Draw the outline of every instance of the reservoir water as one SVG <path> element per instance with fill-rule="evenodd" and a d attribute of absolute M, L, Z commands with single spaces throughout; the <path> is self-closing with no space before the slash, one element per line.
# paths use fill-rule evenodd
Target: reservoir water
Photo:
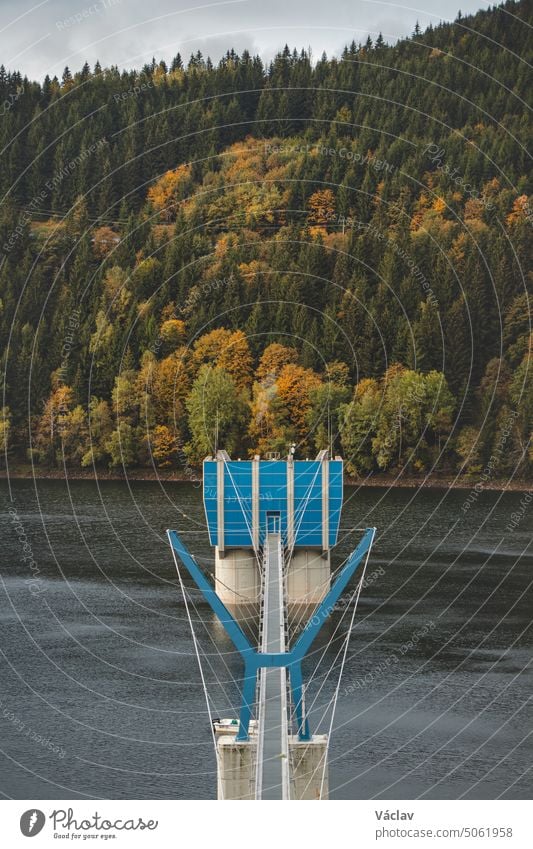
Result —
<path fill-rule="evenodd" d="M 212 553 L 207 538 L 200 489 L 188 483 L 28 480 L 1 483 L 3 503 L 0 561 L 0 790 L 6 798 L 215 798 L 216 790 L 215 760 L 207 710 L 186 612 L 164 530 L 175 527 L 204 566 L 212 568 Z M 334 567 L 356 546 L 362 526 L 377 525 L 378 534 L 356 615 L 334 719 L 330 750 L 330 793 L 337 799 L 484 798 L 531 798 L 533 739 L 532 673 L 533 619 L 533 503 L 524 511 L 520 506 L 524 493 L 481 492 L 466 505 L 468 490 L 347 488 Z M 236 684 L 241 665 L 222 628 L 191 586 L 192 610 L 215 716 L 236 716 L 239 700 Z M 304 671 L 313 678 L 307 697 L 313 726 L 325 731 L 352 608 L 341 604 L 317 643 Z"/>

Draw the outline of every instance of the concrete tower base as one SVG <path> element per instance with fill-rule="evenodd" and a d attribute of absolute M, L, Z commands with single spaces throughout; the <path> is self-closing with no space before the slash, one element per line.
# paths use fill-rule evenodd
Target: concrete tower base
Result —
<path fill-rule="evenodd" d="M 227 605 L 240 605 L 259 602 L 261 589 L 259 570 L 255 554 L 252 549 L 226 549 L 224 556 L 221 555 L 217 546 L 215 550 L 215 574 L 217 595 Z M 314 606 L 323 599 L 330 587 L 330 561 L 329 552 L 323 555 L 318 549 L 298 549 L 293 552 L 287 571 L 287 601 L 289 605 Z"/>
<path fill-rule="evenodd" d="M 217 739 L 218 761 L 217 800 L 255 800 L 255 769 L 257 740 L 237 741 L 234 736 L 221 736 Z"/>
<path fill-rule="evenodd" d="M 289 755 L 291 762 L 291 800 L 326 800 L 329 796 L 328 765 L 324 766 L 324 761 L 327 756 L 327 735 L 313 735 L 312 741 L 300 741 L 297 736 L 289 736 Z"/>
<path fill-rule="evenodd" d="M 227 605 L 239 605 L 251 603 L 258 603 L 261 589 L 259 571 L 256 557 L 253 549 L 227 549 L 223 557 L 220 553 L 218 547 L 215 547 L 215 566 L 216 592 L 220 599 Z"/>
<path fill-rule="evenodd" d="M 314 606 L 322 600 L 330 588 L 330 559 L 329 552 L 323 555 L 318 549 L 300 548 L 293 551 L 287 570 L 287 600 L 289 604 L 307 605 Z"/>
<path fill-rule="evenodd" d="M 218 764 L 217 796 L 219 800 L 255 800 L 257 741 L 254 727 L 251 731 L 251 738 L 247 741 L 236 741 L 235 737 L 236 729 L 228 734 L 217 734 Z M 313 735 L 312 741 L 300 741 L 296 735 L 290 735 L 289 740 L 289 756 L 291 767 L 290 800 L 327 800 L 329 796 L 328 766 L 324 769 L 324 759 L 327 755 L 327 735 Z"/>

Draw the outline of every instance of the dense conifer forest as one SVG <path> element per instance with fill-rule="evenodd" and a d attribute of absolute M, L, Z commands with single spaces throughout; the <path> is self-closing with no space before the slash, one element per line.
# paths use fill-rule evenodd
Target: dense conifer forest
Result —
<path fill-rule="evenodd" d="M 239 457 L 285 451 L 294 442 L 301 458 L 328 446 L 345 457 L 349 471 L 360 477 L 390 473 L 532 478 L 533 401 L 531 307 L 532 175 L 528 152 L 532 9 L 530 0 L 520 0 L 431 28 L 388 46 L 382 37 L 348 45 L 338 58 L 317 57 L 285 47 L 267 67 L 258 57 L 230 50 L 217 65 L 200 54 L 153 62 L 137 72 L 87 65 L 39 83 L 0 66 L 0 343 L 3 385 L 0 437 L 4 465 L 33 464 L 37 475 L 53 468 L 130 470 L 153 467 L 185 475 L 218 446 Z"/>

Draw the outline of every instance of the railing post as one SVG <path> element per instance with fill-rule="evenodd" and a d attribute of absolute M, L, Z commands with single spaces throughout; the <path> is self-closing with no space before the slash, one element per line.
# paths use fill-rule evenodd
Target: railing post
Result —
<path fill-rule="evenodd" d="M 302 671 L 300 662 L 293 662 L 289 667 L 291 689 L 294 703 L 297 721 L 299 739 L 302 741 L 307 741 L 311 740 L 309 725 L 304 709 L 304 696 Z"/>
<path fill-rule="evenodd" d="M 239 723 L 239 728 L 236 739 L 240 741 L 245 741 L 249 739 L 249 727 L 254 705 L 257 680 L 257 665 L 249 660 L 245 664 L 242 684 L 241 703 Z"/>

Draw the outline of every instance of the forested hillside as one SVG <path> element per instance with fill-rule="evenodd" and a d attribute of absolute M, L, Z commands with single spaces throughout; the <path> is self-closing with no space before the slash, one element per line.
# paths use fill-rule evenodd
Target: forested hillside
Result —
<path fill-rule="evenodd" d="M 199 53 L 186 60 L 178 54 L 169 66 L 157 60 L 137 72 L 94 66 L 37 84 L 1 67 L 0 335 L 4 392 L 0 439 L 5 464 L 31 461 L 44 471 L 51 467 L 121 469 L 153 466 L 185 474 L 218 444 L 237 456 L 285 450 L 294 442 L 301 457 L 329 445 L 343 454 L 352 473 L 362 475 L 398 470 L 530 478 L 533 471 L 533 383 L 530 360 L 533 343 L 530 311 L 532 198 L 529 118 L 532 3 L 511 3 L 436 27 L 390 46 L 381 39 L 347 46 L 340 58 L 313 58 L 286 48 L 266 68 L 257 57 L 230 51 L 216 67 Z"/>

